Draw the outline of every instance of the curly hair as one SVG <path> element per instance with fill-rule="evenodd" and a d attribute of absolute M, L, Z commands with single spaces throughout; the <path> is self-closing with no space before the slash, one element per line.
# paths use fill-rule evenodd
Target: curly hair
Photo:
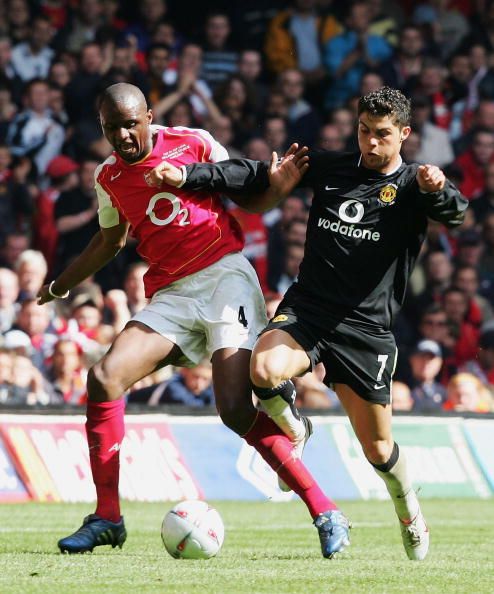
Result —
<path fill-rule="evenodd" d="M 358 103 L 358 116 L 365 112 L 373 116 L 391 116 L 394 123 L 401 128 L 410 125 L 411 113 L 411 104 L 409 99 L 399 90 L 384 86 L 361 97 Z"/>

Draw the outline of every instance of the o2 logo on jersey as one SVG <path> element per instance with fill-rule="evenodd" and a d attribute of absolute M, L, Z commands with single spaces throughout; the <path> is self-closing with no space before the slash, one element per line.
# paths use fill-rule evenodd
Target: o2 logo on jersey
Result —
<path fill-rule="evenodd" d="M 189 211 L 185 208 L 181 208 L 181 203 L 178 197 L 168 192 L 162 192 L 152 196 L 146 210 L 146 214 L 154 225 L 163 226 L 170 224 L 179 216 L 178 225 L 183 226 L 190 224 L 189 217 Z M 166 218 L 162 219 L 157 216 L 155 212 L 155 207 L 160 200 L 164 200 L 168 201 L 172 209 L 170 214 Z"/>
<path fill-rule="evenodd" d="M 341 220 L 348 223 L 356 223 L 360 222 L 363 217 L 364 213 L 364 206 L 359 201 L 354 199 L 350 199 L 342 203 L 339 208 L 338 215 Z"/>

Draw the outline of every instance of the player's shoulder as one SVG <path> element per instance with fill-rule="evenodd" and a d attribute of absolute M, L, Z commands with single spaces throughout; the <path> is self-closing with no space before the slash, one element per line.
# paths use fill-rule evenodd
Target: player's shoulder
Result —
<path fill-rule="evenodd" d="M 207 131 L 203 129 L 199 128 L 192 128 L 184 126 L 178 126 L 164 127 L 160 126 L 159 128 L 165 136 L 173 136 L 177 137 L 181 136 L 186 137 L 195 137 L 199 139 L 206 139 L 210 141 L 214 141 L 212 135 Z"/>
<path fill-rule="evenodd" d="M 407 163 L 403 162 L 397 172 L 397 177 L 399 180 L 401 185 L 408 185 L 413 182 L 416 176 L 418 169 L 420 165 L 417 163 Z"/>
<path fill-rule="evenodd" d="M 117 161 L 116 157 L 113 152 L 108 158 L 97 166 L 95 170 L 94 176 L 95 182 L 101 184 L 105 177 L 107 173 L 112 171 Z"/>

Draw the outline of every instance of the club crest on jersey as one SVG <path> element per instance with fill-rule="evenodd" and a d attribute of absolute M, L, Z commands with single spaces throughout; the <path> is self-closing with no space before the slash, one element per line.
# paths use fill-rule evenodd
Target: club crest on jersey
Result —
<path fill-rule="evenodd" d="M 381 188 L 378 199 L 381 203 L 385 205 L 390 205 L 395 201 L 397 193 L 397 186 L 393 184 L 389 184 Z"/>
<path fill-rule="evenodd" d="M 274 323 L 279 322 L 283 322 L 287 320 L 288 318 L 286 315 L 282 314 L 281 314 L 273 318 L 272 322 Z"/>

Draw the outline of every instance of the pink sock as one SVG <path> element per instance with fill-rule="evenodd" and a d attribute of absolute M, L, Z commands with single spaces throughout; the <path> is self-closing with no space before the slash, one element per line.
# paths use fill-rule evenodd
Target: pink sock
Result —
<path fill-rule="evenodd" d="M 96 487 L 97 497 L 97 503 L 96 514 L 102 518 L 117 523 L 121 518 L 120 511 L 118 487 L 119 481 L 119 458 L 120 448 L 124 435 L 124 418 L 125 402 L 122 398 L 116 401 L 100 402 L 88 401 L 86 429 L 93 480 Z"/>
<path fill-rule="evenodd" d="M 290 440 L 266 414 L 259 412 L 255 422 L 247 434 L 242 437 L 257 450 L 266 461 L 295 493 L 297 493 L 307 506 L 313 519 L 319 514 L 329 510 L 338 509 L 335 503 L 324 494 L 301 460 L 293 457 L 293 446 Z"/>

